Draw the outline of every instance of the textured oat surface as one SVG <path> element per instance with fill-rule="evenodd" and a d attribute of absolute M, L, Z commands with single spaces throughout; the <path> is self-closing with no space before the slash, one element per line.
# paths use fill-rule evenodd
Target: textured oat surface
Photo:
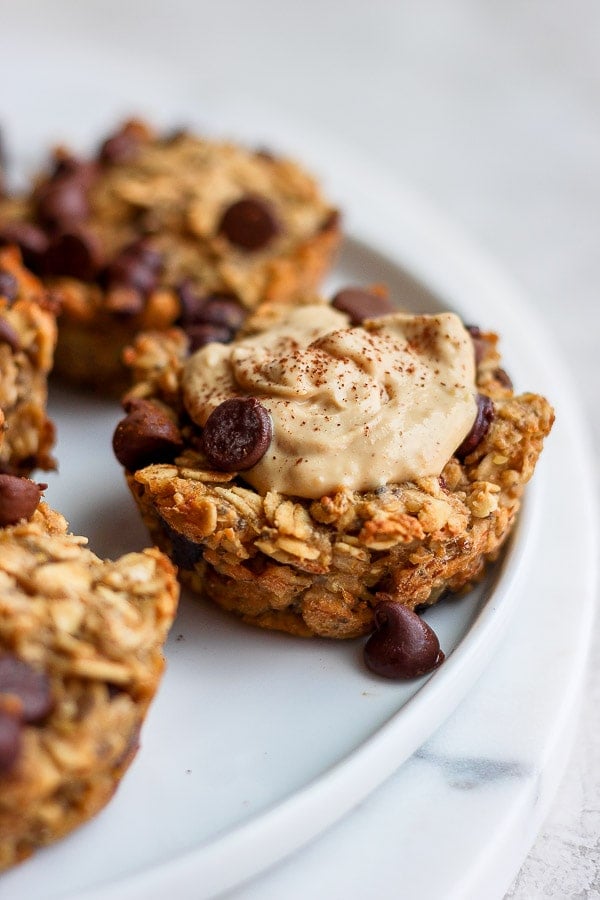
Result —
<path fill-rule="evenodd" d="M 10 276 L 10 284 L 15 290 L 15 296 L 7 296 L 0 285 L 0 428 L 4 419 L 3 439 L 0 443 L 0 470 L 16 474 L 28 474 L 35 468 L 51 469 L 55 467 L 50 451 L 54 442 L 54 428 L 46 413 L 47 391 L 47 378 L 52 365 L 56 336 L 55 305 L 39 281 L 21 263 L 19 252 L 14 247 L 0 248 L 0 275 Z"/>
<path fill-rule="evenodd" d="M 37 847 L 52 842 L 96 813 L 110 798 L 137 749 L 139 732 L 148 706 L 158 686 L 164 663 L 161 649 L 176 610 L 178 591 L 171 564 L 157 549 L 128 554 L 113 562 L 101 560 L 85 547 L 86 539 L 68 534 L 63 517 L 42 503 L 30 521 L 0 530 L 0 654 L 14 655 L 49 676 L 54 706 L 48 717 L 38 725 L 24 725 L 21 752 L 15 767 L 0 776 L 0 869 L 16 863 Z"/>
<path fill-rule="evenodd" d="M 131 160 L 99 165 L 94 162 L 87 195 L 88 215 L 66 229 L 91 235 L 100 249 L 95 273 L 81 281 L 82 276 L 50 279 L 63 291 L 64 301 L 56 363 L 57 369 L 67 380 L 83 381 L 105 390 L 112 378 L 119 388 L 125 373 L 120 364 L 120 350 L 142 329 L 167 327 L 179 319 L 181 311 L 176 287 L 187 280 L 202 293 L 225 292 L 236 296 L 245 306 L 254 307 L 262 299 L 290 300 L 315 287 L 330 264 L 340 238 L 336 211 L 324 198 L 314 179 L 294 162 L 259 151 L 250 151 L 231 143 L 213 141 L 183 133 L 165 138 L 156 136 L 146 125 L 138 124 L 139 149 Z M 164 261 L 157 284 L 145 295 L 142 309 L 128 309 L 129 291 L 109 290 L 103 280 L 104 269 L 124 248 L 141 237 L 149 237 Z M 249 251 L 233 245 L 218 229 L 225 208 L 246 195 L 264 198 L 271 204 L 280 226 L 279 232 L 265 247 Z M 0 222 L 38 222 L 36 197 L 46 176 L 42 177 L 27 196 L 0 202 Z"/>
<path fill-rule="evenodd" d="M 545 399 L 531 393 L 516 397 L 500 363 L 495 334 L 482 336 L 477 377 L 479 390 L 494 399 L 495 417 L 485 438 L 463 462 L 452 456 L 440 478 L 427 478 L 366 493 L 342 490 L 312 502 L 270 492 L 261 496 L 237 475 L 210 471 L 197 445 L 197 435 L 186 427 L 178 389 L 182 343 L 176 331 L 170 335 L 143 335 L 127 355 L 139 380 L 132 394 L 153 398 L 179 415 L 189 448 L 171 464 L 152 465 L 127 475 L 130 487 L 153 538 L 179 565 L 182 580 L 252 624 L 307 635 L 347 638 L 366 633 L 372 629 L 372 610 L 377 591 L 387 591 L 411 608 L 435 602 L 445 590 L 458 591 L 481 576 L 486 561 L 494 558 L 509 532 L 519 508 L 523 486 L 531 476 L 544 440 L 553 423 L 553 411 Z"/>

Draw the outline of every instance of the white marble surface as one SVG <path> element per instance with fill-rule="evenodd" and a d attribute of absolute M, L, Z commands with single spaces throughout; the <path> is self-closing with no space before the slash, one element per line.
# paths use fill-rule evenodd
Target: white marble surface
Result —
<path fill-rule="evenodd" d="M 433 0 L 425 2 L 310 0 L 288 6 L 265 0 L 245 4 L 228 0 L 219 3 L 149 2 L 143 7 L 115 1 L 43 4 L 24 0 L 4 11 L 0 46 L 27 20 L 33 30 L 83 43 L 92 36 L 116 54 L 143 53 L 155 66 L 184 68 L 199 97 L 243 92 L 264 104 L 283 106 L 359 149 L 418 188 L 461 224 L 521 282 L 571 364 L 597 447 L 600 439 L 600 409 L 597 401 L 600 261 L 600 6 L 593 0 L 531 0 L 527 4 L 513 0 Z M 596 641 L 575 748 L 557 799 L 508 896 L 516 900 L 600 897 L 600 777 L 598 764 L 600 727 L 600 663 Z M 586 488 L 597 495 L 597 480 Z M 2 75 L 6 91 L 11 77 Z M 569 559 L 557 563 L 567 571 Z"/>

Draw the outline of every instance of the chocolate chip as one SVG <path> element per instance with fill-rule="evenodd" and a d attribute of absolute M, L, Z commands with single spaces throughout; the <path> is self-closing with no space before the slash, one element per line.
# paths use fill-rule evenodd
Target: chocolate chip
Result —
<path fill-rule="evenodd" d="M 184 328 L 189 340 L 189 352 L 193 353 L 202 347 L 210 343 L 227 343 L 232 340 L 233 336 L 231 330 L 223 326 L 213 325 L 206 323 L 190 324 Z"/>
<path fill-rule="evenodd" d="M 0 694 L 11 695 L 19 699 L 21 706 L 21 717 L 26 723 L 33 724 L 38 723 L 44 719 L 52 710 L 54 703 L 52 696 L 50 681 L 45 673 L 39 671 L 24 661 L 12 655 L 0 656 Z"/>
<path fill-rule="evenodd" d="M 118 424 L 113 437 L 113 449 L 116 457 L 126 469 L 132 471 L 150 464 L 163 462 L 172 460 L 182 446 L 181 434 L 177 426 L 164 412 L 151 402 L 146 400 L 133 400 L 128 407 L 128 415 Z"/>
<path fill-rule="evenodd" d="M 126 247 L 123 252 L 129 253 L 135 257 L 152 271 L 157 272 L 161 271 L 163 260 L 163 255 L 154 245 L 150 237 L 143 237 L 138 239 Z"/>
<path fill-rule="evenodd" d="M 338 310 L 347 314 L 350 318 L 351 325 L 359 325 L 366 319 L 376 318 L 394 313 L 395 309 L 394 305 L 387 297 L 359 288 L 347 288 L 338 292 L 332 299 L 332 306 Z"/>
<path fill-rule="evenodd" d="M 180 322 L 190 341 L 189 349 L 191 353 L 211 342 L 228 343 L 241 325 L 246 315 L 245 311 L 234 297 L 228 294 L 214 294 L 204 298 L 199 296 L 191 284 L 187 282 L 179 286 L 179 292 L 182 310 L 180 318 Z"/>
<path fill-rule="evenodd" d="M 478 365 L 484 357 L 487 346 L 486 342 L 482 335 L 481 329 L 475 325 L 465 325 L 465 328 L 471 336 L 473 344 L 475 356 L 475 364 Z"/>
<path fill-rule="evenodd" d="M 202 296 L 188 278 L 178 286 L 181 313 L 178 320 L 190 338 L 192 351 L 212 341 L 229 342 L 241 325 L 246 315 L 245 311 L 233 294 L 215 293 L 208 296 Z"/>
<path fill-rule="evenodd" d="M 0 526 L 14 525 L 22 519 L 29 519 L 36 510 L 40 500 L 42 491 L 46 487 L 35 483 L 28 478 L 7 474 L 0 474 Z"/>
<path fill-rule="evenodd" d="M 17 717 L 0 709 L 0 774 L 6 774 L 13 768 L 18 760 L 21 750 L 21 736 L 22 728 L 21 723 Z"/>
<path fill-rule="evenodd" d="M 74 156 L 70 153 L 60 149 L 55 155 L 55 166 L 50 178 L 52 180 L 56 179 L 73 178 L 87 191 L 99 175 L 99 168 L 97 163 L 84 160 Z"/>
<path fill-rule="evenodd" d="M 161 520 L 163 529 L 169 538 L 171 545 L 171 557 L 176 566 L 180 569 L 189 570 L 193 570 L 196 564 L 203 559 L 203 545 L 192 541 L 182 533 L 176 531 L 163 520 Z"/>
<path fill-rule="evenodd" d="M 214 338 L 214 340 L 230 340 L 238 329 L 246 317 L 246 312 L 233 294 L 217 293 L 208 296 L 201 295 L 191 281 L 188 279 L 179 285 L 177 290 L 181 309 L 179 320 L 182 327 L 189 333 L 189 325 L 212 325 L 229 330 L 229 338 Z"/>
<path fill-rule="evenodd" d="M 499 367 L 494 370 L 493 375 L 494 379 L 505 388 L 512 391 L 513 389 L 513 383 L 510 377 L 506 371 L 502 368 Z"/>
<path fill-rule="evenodd" d="M 380 599 L 374 611 L 374 621 L 376 629 L 367 641 L 364 650 L 365 662 L 372 671 L 387 678 L 398 679 L 406 679 L 421 676 L 437 668 L 443 661 L 445 657 L 439 646 L 438 638 L 428 624 L 409 608 L 391 599 Z M 390 597 L 380 593 L 377 597 Z"/>
<path fill-rule="evenodd" d="M 216 469 L 226 471 L 236 471 L 248 469 L 260 460 L 268 448 L 272 438 L 272 422 L 269 413 L 256 398 L 233 398 L 225 401 L 215 408 L 207 420 L 202 437 L 203 449 L 211 465 Z"/>
<path fill-rule="evenodd" d="M 494 416 L 494 405 L 492 400 L 488 396 L 481 394 L 477 394 L 476 400 L 477 406 L 477 410 L 474 423 L 469 433 L 457 449 L 454 454 L 458 459 L 463 460 L 476 449 L 487 433 Z"/>
<path fill-rule="evenodd" d="M 72 277 L 85 282 L 93 281 L 101 266 L 102 251 L 100 243 L 94 234 L 81 228 L 76 231 L 63 232 L 53 237 L 40 263 L 43 275 Z"/>
<path fill-rule="evenodd" d="M 99 156 L 101 162 L 108 164 L 119 164 L 131 162 L 135 158 L 138 153 L 144 138 L 139 125 L 133 122 L 128 122 L 123 125 L 115 134 L 107 138 L 100 147 Z"/>
<path fill-rule="evenodd" d="M 200 294 L 191 279 L 186 279 L 177 286 L 177 292 L 180 303 L 180 311 L 179 322 L 184 326 L 195 323 L 199 321 L 197 317 L 199 314 L 205 301 L 205 296 Z"/>
<path fill-rule="evenodd" d="M 0 271 L 0 296 L 4 297 L 10 304 L 18 297 L 18 281 L 12 273 L 5 271 Z"/>
<path fill-rule="evenodd" d="M 34 271 L 38 270 L 40 260 L 47 249 L 49 242 L 49 238 L 42 229 L 31 222 L 6 222 L 0 228 L 0 244 L 15 244 L 20 248 L 24 263 Z"/>
<path fill-rule="evenodd" d="M 222 294 L 213 294 L 208 297 L 197 313 L 195 322 L 200 323 L 205 323 L 228 328 L 233 333 L 239 329 L 245 318 L 246 312 L 233 296 Z"/>
<path fill-rule="evenodd" d="M 36 192 L 36 210 L 39 221 L 44 225 L 51 228 L 69 228 L 80 223 L 88 218 L 90 210 L 85 187 L 77 177 L 69 176 L 52 179 L 41 185 Z"/>
<path fill-rule="evenodd" d="M 244 250 L 253 251 L 265 248 L 275 236 L 280 232 L 281 228 L 272 205 L 266 200 L 259 197 L 247 196 L 231 204 L 225 211 L 222 217 L 217 232 L 224 234 L 231 243 Z"/>
<path fill-rule="evenodd" d="M 147 239 L 142 239 L 122 249 L 116 258 L 110 263 L 105 272 L 105 281 L 110 286 L 125 286 L 137 290 L 144 298 L 156 287 L 162 263 L 162 255 L 151 246 Z"/>
<path fill-rule="evenodd" d="M 5 318 L 0 318 L 0 344 L 7 343 L 13 352 L 17 352 L 20 348 L 20 339 L 18 334 L 12 325 Z"/>

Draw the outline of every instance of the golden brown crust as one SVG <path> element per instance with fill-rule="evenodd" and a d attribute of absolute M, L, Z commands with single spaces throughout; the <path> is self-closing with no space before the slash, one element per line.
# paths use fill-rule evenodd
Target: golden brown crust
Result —
<path fill-rule="evenodd" d="M 452 456 L 440 478 L 427 478 L 366 493 L 342 490 L 312 502 L 271 492 L 262 496 L 235 475 L 210 471 L 201 452 L 193 448 L 193 434 L 188 431 L 188 449 L 172 464 L 152 465 L 127 475 L 128 484 L 154 540 L 179 566 L 181 580 L 252 624 L 302 635 L 349 638 L 371 631 L 376 592 L 383 590 L 411 608 L 436 602 L 444 591 L 459 591 L 479 578 L 487 561 L 495 558 L 515 521 L 524 485 L 531 475 L 553 421 L 553 411 L 544 398 L 528 393 L 515 397 L 504 373 L 500 369 L 495 334 L 482 337 L 485 351 L 477 372 L 479 390 L 494 399 L 495 417 L 483 441 L 462 461 Z M 177 388 L 181 366 L 180 345 L 176 336 L 143 335 L 128 354 L 139 381 L 131 394 L 150 397 L 182 414 Z"/>
<path fill-rule="evenodd" d="M 47 396 L 47 377 L 51 369 L 56 341 L 56 305 L 38 280 L 22 265 L 19 251 L 14 247 L 0 248 L 0 272 L 12 275 L 17 292 L 14 299 L 0 293 L 0 421 L 4 422 L 3 438 L 0 442 L 0 471 L 27 476 L 34 468 L 53 469 L 55 464 L 50 452 L 54 443 L 54 427 L 46 412 Z"/>
<path fill-rule="evenodd" d="M 30 521 L 0 530 L 0 653 L 16 656 L 49 677 L 54 706 L 42 723 L 23 725 L 21 752 L 14 767 L 0 774 L 0 870 L 28 856 L 37 847 L 53 842 L 95 814 L 109 800 L 136 751 L 141 724 L 159 683 L 164 664 L 162 646 L 176 610 L 178 592 L 172 564 L 156 549 L 128 554 L 114 562 L 100 560 L 85 547 L 85 539 L 68 534 L 65 519 L 42 503 Z"/>

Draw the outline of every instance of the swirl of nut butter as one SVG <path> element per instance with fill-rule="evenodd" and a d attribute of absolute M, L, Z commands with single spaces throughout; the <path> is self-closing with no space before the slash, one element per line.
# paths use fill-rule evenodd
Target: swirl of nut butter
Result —
<path fill-rule="evenodd" d="M 472 339 L 456 314 L 414 315 L 399 312 L 349 327 L 348 316 L 328 306 L 315 304 L 288 309 L 270 329 L 240 339 L 229 345 L 210 344 L 197 351 L 186 363 L 183 381 L 184 402 L 192 419 L 202 427 L 215 407 L 231 397 L 255 397 L 271 413 L 274 439 L 261 460 L 243 473 L 243 478 L 263 494 L 269 491 L 315 499 L 344 487 L 358 492 L 438 474 L 469 431 L 476 415 L 475 365 Z"/>

